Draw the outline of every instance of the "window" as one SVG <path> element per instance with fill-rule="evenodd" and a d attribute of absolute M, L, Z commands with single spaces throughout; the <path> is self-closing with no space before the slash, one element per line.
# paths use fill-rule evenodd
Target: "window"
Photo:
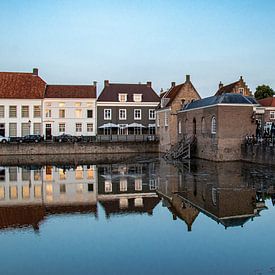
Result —
<path fill-rule="evenodd" d="M 22 169 L 22 180 L 25 181 L 30 181 L 31 174 L 30 173 L 31 171 L 27 169 L 23 168 Z"/>
<path fill-rule="evenodd" d="M 135 191 L 142 191 L 142 179 L 140 178 L 136 178 L 135 181 Z"/>
<path fill-rule="evenodd" d="M 82 132 L 82 123 L 76 123 L 76 132 Z"/>
<path fill-rule="evenodd" d="M 181 134 L 182 132 L 182 128 L 181 119 L 178 123 L 178 133 Z"/>
<path fill-rule="evenodd" d="M 105 192 L 107 193 L 108 192 L 112 192 L 112 184 L 111 180 L 105 180 Z"/>
<path fill-rule="evenodd" d="M 134 102 L 141 102 L 142 100 L 142 94 L 134 94 Z"/>
<path fill-rule="evenodd" d="M 46 105 L 47 107 L 51 107 L 51 103 L 49 102 L 47 102 Z"/>
<path fill-rule="evenodd" d="M 205 118 L 203 117 L 201 121 L 201 133 L 204 134 L 206 133 L 206 127 Z"/>
<path fill-rule="evenodd" d="M 62 193 L 66 193 L 66 185 L 64 184 L 60 184 L 60 191 L 61 195 Z"/>
<path fill-rule="evenodd" d="M 29 106 L 22 106 L 21 110 L 21 114 L 22 118 L 28 118 L 29 116 Z"/>
<path fill-rule="evenodd" d="M 112 110 L 110 109 L 104 109 L 104 120 L 111 120 L 112 118 Z"/>
<path fill-rule="evenodd" d="M 88 192 L 93 192 L 94 190 L 94 185 L 90 183 L 89 185 L 88 183 Z"/>
<path fill-rule="evenodd" d="M 5 198 L 5 187 L 4 186 L 0 186 L 0 200 L 4 200 Z"/>
<path fill-rule="evenodd" d="M 18 197 L 18 195 L 17 186 L 11 186 L 9 187 L 10 195 L 10 199 L 17 199 Z"/>
<path fill-rule="evenodd" d="M 153 109 L 149 109 L 149 120 L 154 120 L 155 118 L 155 110 Z"/>
<path fill-rule="evenodd" d="M 17 137 L 17 123 L 9 123 L 9 136 L 12 137 Z"/>
<path fill-rule="evenodd" d="M 215 116 L 213 116 L 211 122 L 211 134 L 216 134 L 216 120 Z"/>
<path fill-rule="evenodd" d="M 127 190 L 127 179 L 123 178 L 121 178 L 120 181 L 120 191 L 122 192 L 126 192 Z"/>
<path fill-rule="evenodd" d="M 275 119 L 275 111 L 270 111 L 270 119 Z"/>
<path fill-rule="evenodd" d="M 75 178 L 78 180 L 82 180 L 83 178 L 83 167 L 81 166 L 77 166 L 76 170 L 75 171 Z"/>
<path fill-rule="evenodd" d="M 31 124 L 29 123 L 22 123 L 21 126 L 21 136 L 25 136 L 30 134 L 30 130 Z"/>
<path fill-rule="evenodd" d="M 134 109 L 134 119 L 137 120 L 141 120 L 141 109 Z"/>
<path fill-rule="evenodd" d="M 93 107 L 93 103 L 89 102 L 88 104 L 87 102 L 87 107 L 89 108 Z"/>
<path fill-rule="evenodd" d="M 93 168 L 89 168 L 88 170 L 87 168 L 87 179 L 94 179 L 94 169 Z"/>
<path fill-rule="evenodd" d="M 82 109 L 76 109 L 75 112 L 75 117 L 78 118 L 82 118 Z"/>
<path fill-rule="evenodd" d="M 75 107 L 81 107 L 81 102 L 76 102 L 75 105 Z"/>
<path fill-rule="evenodd" d="M 240 94 L 244 94 L 244 88 L 239 88 L 239 92 Z"/>
<path fill-rule="evenodd" d="M 126 120 L 127 118 L 127 110 L 125 109 L 119 109 L 119 119 L 122 120 Z"/>
<path fill-rule="evenodd" d="M 45 117 L 47 118 L 51 118 L 51 109 L 46 109 L 45 112 Z"/>
<path fill-rule="evenodd" d="M 87 118 L 93 118 L 93 110 L 87 110 Z"/>
<path fill-rule="evenodd" d="M 16 181 L 18 180 L 17 175 L 17 167 L 10 167 L 9 170 L 9 180 L 12 181 Z"/>
<path fill-rule="evenodd" d="M 35 105 L 37 106 L 34 106 L 34 111 L 33 109 L 34 112 L 34 116 L 33 114 L 34 118 L 38 118 L 41 117 L 41 107 L 39 105 Z"/>
<path fill-rule="evenodd" d="M 12 118 L 16 118 L 17 116 L 17 106 L 9 106 L 9 117 Z"/>
<path fill-rule="evenodd" d="M 34 185 L 34 197 L 37 198 L 41 198 L 42 194 L 42 185 Z"/>
<path fill-rule="evenodd" d="M 164 126 L 166 126 L 167 128 L 168 124 L 168 114 L 169 113 L 165 112 L 164 122 Z"/>
<path fill-rule="evenodd" d="M 59 109 L 59 118 L 65 118 L 65 110 L 63 109 Z"/>
<path fill-rule="evenodd" d="M 1 105 L 0 108 L 0 118 L 4 118 L 5 116 L 5 109 L 3 105 Z"/>
<path fill-rule="evenodd" d="M 41 123 L 35 123 L 33 124 L 34 126 L 33 133 L 36 134 L 40 135 L 41 133 Z"/>
<path fill-rule="evenodd" d="M 65 130 L 65 123 L 59 123 L 59 132 L 63 132 L 64 134 Z"/>
<path fill-rule="evenodd" d="M 60 102 L 59 105 L 59 107 L 65 107 L 65 103 L 64 102 Z"/>
<path fill-rule="evenodd" d="M 93 123 L 87 123 L 87 132 L 93 132 Z"/>
<path fill-rule="evenodd" d="M 26 185 L 22 186 L 22 198 L 25 199 L 29 199 L 30 197 L 30 189 L 29 185 Z"/>
<path fill-rule="evenodd" d="M 122 102 L 127 102 L 127 94 L 119 94 L 119 101 Z"/>
<path fill-rule="evenodd" d="M 158 114 L 157 119 L 157 127 L 160 127 L 160 118 Z"/>
<path fill-rule="evenodd" d="M 65 180 L 66 178 L 66 173 L 64 169 L 59 169 L 59 179 L 61 180 Z"/>

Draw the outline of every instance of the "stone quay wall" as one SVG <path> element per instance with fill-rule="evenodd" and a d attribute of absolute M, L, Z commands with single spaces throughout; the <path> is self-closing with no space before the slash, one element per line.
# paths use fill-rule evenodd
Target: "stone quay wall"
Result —
<path fill-rule="evenodd" d="M 113 154 L 136 153 L 158 153 L 159 151 L 158 142 L 149 141 L 151 142 L 118 142 L 78 143 L 42 143 L 34 144 L 36 143 L 23 144 L 25 143 L 19 144 L 20 143 L 14 144 L 13 143 L 7 144 L 0 144 L 0 156 L 9 155 L 52 155 L 81 154 Z"/>
<path fill-rule="evenodd" d="M 242 160 L 245 161 L 261 164 L 264 164 L 271 165 L 275 166 L 275 147 L 273 146 L 257 145 L 247 144 L 243 144 L 241 148 L 242 156 Z"/>

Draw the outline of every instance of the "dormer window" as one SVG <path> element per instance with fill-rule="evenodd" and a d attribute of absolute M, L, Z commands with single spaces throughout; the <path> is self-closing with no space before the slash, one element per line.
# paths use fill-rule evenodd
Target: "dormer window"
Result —
<path fill-rule="evenodd" d="M 119 94 L 119 101 L 122 102 L 127 102 L 127 94 Z"/>
<path fill-rule="evenodd" d="M 134 94 L 134 102 L 141 102 L 142 100 L 142 94 Z"/>

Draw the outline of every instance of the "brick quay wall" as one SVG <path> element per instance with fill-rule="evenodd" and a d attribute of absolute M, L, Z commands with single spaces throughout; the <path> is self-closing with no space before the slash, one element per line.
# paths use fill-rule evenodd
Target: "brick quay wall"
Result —
<path fill-rule="evenodd" d="M 139 142 L 132 142 L 110 142 L 82 143 L 37 143 L 39 144 L 32 143 L 26 144 L 22 143 L 12 144 L 14 143 L 6 144 L 0 144 L 0 156 L 11 155 L 54 155 L 93 154 L 108 154 L 141 153 L 159 153 L 159 146 L 158 142 L 152 142 L 154 141 L 147 142 L 143 141 Z"/>
<path fill-rule="evenodd" d="M 254 145 L 249 144 L 247 145 L 243 144 L 241 150 L 242 155 L 241 157 L 243 161 L 251 162 L 261 164 L 274 165 L 275 167 L 275 146 Z"/>

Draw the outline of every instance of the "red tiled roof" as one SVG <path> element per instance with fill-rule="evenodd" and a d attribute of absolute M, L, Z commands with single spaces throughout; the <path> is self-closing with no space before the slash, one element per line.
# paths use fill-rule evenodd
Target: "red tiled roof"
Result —
<path fill-rule="evenodd" d="M 237 81 L 233 83 L 226 85 L 222 87 L 216 92 L 215 96 L 221 95 L 225 93 L 232 93 L 234 88 L 240 81 L 241 80 Z"/>
<path fill-rule="evenodd" d="M 269 97 L 267 98 L 262 99 L 258 100 L 257 100 L 259 104 L 265 107 L 275 107 L 275 97 Z"/>
<path fill-rule="evenodd" d="M 123 93 L 127 94 L 127 102 L 134 102 L 133 97 L 134 94 L 142 94 L 142 102 L 159 102 L 160 100 L 159 96 L 157 95 L 153 89 L 146 84 L 111 84 L 111 83 L 107 85 L 109 86 L 105 86 L 97 101 L 102 102 L 119 102 L 119 94 Z"/>
<path fill-rule="evenodd" d="M 37 75 L 30 73 L 5 72 L 4 72 L 0 72 L 0 98 L 17 99 L 42 99 L 44 95 L 46 83 Z"/>
<path fill-rule="evenodd" d="M 96 86 L 92 85 L 47 85 L 45 94 L 45 98 L 96 98 Z"/>

